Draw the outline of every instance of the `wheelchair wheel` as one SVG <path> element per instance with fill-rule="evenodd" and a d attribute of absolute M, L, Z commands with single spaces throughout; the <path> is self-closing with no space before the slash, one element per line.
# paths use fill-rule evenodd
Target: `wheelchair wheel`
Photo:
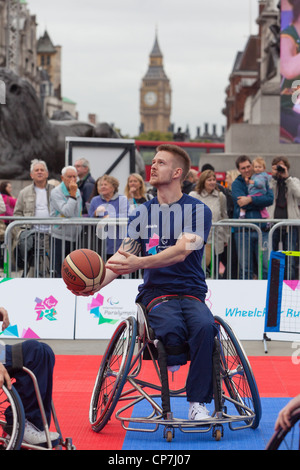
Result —
<path fill-rule="evenodd" d="M 291 422 L 291 427 L 286 430 L 280 429 L 274 433 L 272 437 L 268 443 L 265 450 L 300 450 L 300 407 L 292 412 L 290 420 Z"/>
<path fill-rule="evenodd" d="M 11 390 L 8 390 L 5 385 L 0 391 L 0 450 L 20 450 L 24 434 L 25 418 L 24 408 L 18 393 L 13 386 Z"/>
<path fill-rule="evenodd" d="M 221 377 L 226 388 L 230 398 L 234 400 L 234 404 L 239 414 L 247 417 L 253 415 L 253 420 L 251 423 L 251 428 L 255 429 L 259 424 L 261 417 L 261 405 L 260 398 L 255 379 L 249 362 L 246 356 L 242 346 L 235 334 L 228 324 L 221 317 L 214 317 L 219 331 L 219 339 L 221 346 Z M 249 418 L 244 422 L 249 423 Z M 251 411 L 246 410 L 245 407 L 249 408 Z"/>
<path fill-rule="evenodd" d="M 98 432 L 102 430 L 109 420 L 115 408 L 122 391 L 124 385 L 129 371 L 137 334 L 137 328 L 136 321 L 133 317 L 129 317 L 118 326 L 107 348 L 102 360 L 95 383 L 90 403 L 89 418 L 93 431 Z"/>

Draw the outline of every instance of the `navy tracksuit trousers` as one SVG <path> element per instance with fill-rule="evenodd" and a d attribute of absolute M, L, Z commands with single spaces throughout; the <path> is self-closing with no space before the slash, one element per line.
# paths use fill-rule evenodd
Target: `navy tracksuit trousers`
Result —
<path fill-rule="evenodd" d="M 47 418 L 48 424 L 50 424 L 51 416 L 51 408 L 53 381 L 53 372 L 55 361 L 55 356 L 52 350 L 47 344 L 33 340 L 27 340 L 22 343 L 23 365 L 34 373 L 37 379 Z M 26 372 L 13 370 L 13 376 L 17 381 L 13 384 L 20 396 L 25 412 L 25 418 L 41 430 L 43 430 L 43 425 L 40 412 L 38 405 L 33 383 L 31 378 Z M 5 366 L 10 374 L 12 365 L 12 345 L 6 345 L 6 362 Z"/>
<path fill-rule="evenodd" d="M 190 358 L 191 362 L 186 384 L 187 401 L 191 402 L 210 403 L 213 397 L 212 376 L 212 360 L 214 345 L 214 341 L 217 331 L 213 316 L 208 307 L 204 303 L 197 299 L 184 297 L 171 299 L 157 304 L 148 312 L 149 324 L 154 331 L 157 338 L 167 347 L 181 346 L 182 344 L 187 342 L 189 346 Z M 168 365 L 182 365 L 187 363 L 187 354 L 181 353 L 180 355 L 168 355 Z"/>

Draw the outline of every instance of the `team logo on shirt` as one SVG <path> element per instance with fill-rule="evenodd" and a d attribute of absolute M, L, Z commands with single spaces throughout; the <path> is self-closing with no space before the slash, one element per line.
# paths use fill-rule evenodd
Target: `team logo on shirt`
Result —
<path fill-rule="evenodd" d="M 153 254 L 151 255 L 157 254 L 157 248 L 159 244 L 159 236 L 156 234 L 155 234 L 149 239 L 149 243 L 146 244 L 146 250 L 148 254 Z"/>

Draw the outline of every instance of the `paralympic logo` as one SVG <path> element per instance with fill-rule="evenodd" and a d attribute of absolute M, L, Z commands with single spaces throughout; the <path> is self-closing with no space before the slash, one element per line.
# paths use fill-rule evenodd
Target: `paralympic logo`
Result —
<path fill-rule="evenodd" d="M 107 300 L 107 303 L 112 306 L 115 305 L 119 304 L 119 300 L 113 297 L 109 297 Z"/>
<path fill-rule="evenodd" d="M 152 255 L 157 254 L 157 249 L 159 242 L 159 236 L 156 234 L 154 234 L 153 237 L 150 238 L 149 243 L 146 244 L 146 249 L 147 253 L 152 254 Z"/>
<path fill-rule="evenodd" d="M 104 298 L 101 294 L 97 294 L 87 306 L 89 313 L 98 319 L 98 324 L 100 325 L 105 323 L 114 324 L 118 321 L 118 319 L 114 319 L 103 316 L 102 311 L 103 310 Z M 111 302 L 115 302 L 111 296 Z"/>

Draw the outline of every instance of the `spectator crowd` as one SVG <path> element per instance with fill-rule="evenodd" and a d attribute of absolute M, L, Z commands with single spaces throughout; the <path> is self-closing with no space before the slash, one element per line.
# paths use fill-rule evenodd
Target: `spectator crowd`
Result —
<path fill-rule="evenodd" d="M 248 156 L 242 155 L 236 159 L 236 168 L 226 172 L 226 181 L 218 182 L 214 167 L 209 164 L 203 165 L 200 172 L 191 169 L 182 185 L 182 191 L 200 200 L 211 209 L 213 225 L 205 247 L 205 262 L 206 275 L 214 278 L 237 279 L 254 279 L 258 277 L 259 255 L 262 247 L 262 278 L 267 279 L 268 259 L 268 237 L 271 226 L 276 220 L 299 219 L 300 191 L 300 180 L 290 174 L 290 162 L 285 156 L 274 158 L 269 172 L 263 159 L 259 156 L 252 161 Z M 129 174 L 123 195 L 119 193 L 119 181 L 111 175 L 101 175 L 95 179 L 91 174 L 89 162 L 84 158 L 80 158 L 71 166 L 63 168 L 61 174 L 61 181 L 50 180 L 46 163 L 42 160 L 32 160 L 30 171 L 32 183 L 21 190 L 17 198 L 13 196 L 11 182 L 3 181 L 0 185 L 0 239 L 3 244 L 5 230 L 13 218 L 32 217 L 39 219 L 60 218 L 94 218 L 102 220 L 125 218 L 140 205 L 155 196 L 155 190 L 146 186 L 145 181 L 138 173 Z M 32 261 L 37 235 L 39 240 L 39 251 L 43 250 L 44 275 L 49 275 L 51 264 L 54 276 L 60 277 L 60 273 L 62 261 L 67 254 L 78 247 L 79 237 L 86 245 L 92 233 L 85 228 L 83 219 L 81 226 L 69 225 L 48 225 L 39 223 L 28 226 L 19 225 L 13 231 L 13 241 L 12 248 L 17 251 L 16 266 L 23 269 L 25 264 Z M 273 235 L 273 250 L 299 251 L 299 230 L 297 225 L 277 228 Z M 118 248 L 124 235 L 116 225 L 113 235 L 109 229 L 103 238 L 101 252 L 107 260 Z M 261 241 L 256 229 L 241 230 L 243 226 L 248 220 L 258 226 L 261 232 Z M 53 250 L 51 263 L 49 253 Z"/>

